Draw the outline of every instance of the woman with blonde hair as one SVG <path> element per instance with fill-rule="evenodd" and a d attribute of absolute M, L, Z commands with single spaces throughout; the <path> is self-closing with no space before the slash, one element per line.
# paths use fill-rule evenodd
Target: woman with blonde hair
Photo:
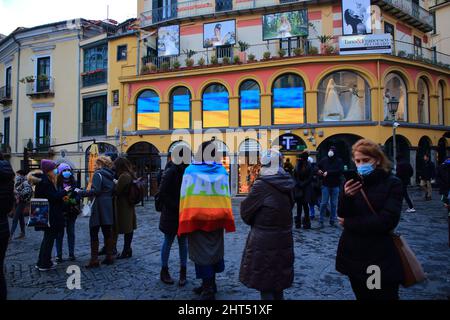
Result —
<path fill-rule="evenodd" d="M 114 172 L 112 171 L 113 163 L 110 157 L 100 156 L 96 161 L 95 165 L 92 186 L 90 190 L 84 191 L 78 189 L 74 190 L 82 197 L 89 197 L 94 198 L 92 208 L 89 224 L 90 229 L 91 247 L 91 258 L 89 263 L 85 268 L 96 268 L 101 265 L 98 259 L 99 247 L 99 239 L 98 234 L 101 228 L 103 234 L 106 250 L 106 257 L 102 263 L 110 266 L 114 262 L 113 253 L 113 248 L 114 244 L 113 240 L 112 227 L 114 223 L 113 198 L 113 193 L 115 188 L 114 177 Z"/>
<path fill-rule="evenodd" d="M 400 258 L 393 241 L 391 234 L 399 223 L 402 205 L 402 182 L 391 173 L 391 164 L 378 144 L 363 138 L 354 144 L 352 150 L 353 159 L 357 167 L 358 175 L 346 182 L 344 188 L 344 192 L 339 202 L 338 219 L 344 229 L 339 242 L 336 260 L 336 270 L 348 276 L 357 300 L 398 300 L 399 285 L 403 280 L 403 273 Z M 379 286 L 371 290 L 367 285 L 369 278 L 374 275 L 368 272 L 370 266 L 376 266 L 380 272 L 380 279 Z"/>

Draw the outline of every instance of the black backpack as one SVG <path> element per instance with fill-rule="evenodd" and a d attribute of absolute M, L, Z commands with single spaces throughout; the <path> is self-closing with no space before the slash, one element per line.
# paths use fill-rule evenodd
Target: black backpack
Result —
<path fill-rule="evenodd" d="M 143 202 L 144 201 L 145 193 L 145 182 L 143 178 L 137 178 L 139 179 L 134 179 L 131 183 L 129 187 L 128 194 L 128 200 L 130 204 L 135 206 Z"/>

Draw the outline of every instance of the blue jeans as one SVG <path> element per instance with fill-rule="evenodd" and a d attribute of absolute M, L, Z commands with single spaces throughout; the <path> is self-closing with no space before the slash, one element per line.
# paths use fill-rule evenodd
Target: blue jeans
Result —
<path fill-rule="evenodd" d="M 162 267 L 168 267 L 170 252 L 173 243 L 176 236 L 177 235 L 173 235 L 165 234 L 164 236 L 164 240 L 161 251 L 161 261 Z M 184 236 L 178 237 L 178 239 L 180 262 L 181 267 L 186 267 L 187 265 L 187 254 L 188 252 L 187 239 L 186 235 L 182 235 Z"/>
<path fill-rule="evenodd" d="M 20 223 L 20 229 L 22 234 L 25 234 L 25 223 L 24 214 L 23 212 L 27 204 L 22 202 L 19 202 L 16 207 L 15 213 L 13 218 L 11 230 L 11 237 L 13 236 L 19 223 Z"/>
<path fill-rule="evenodd" d="M 328 204 L 328 202 L 330 202 L 331 212 L 330 223 L 334 223 L 336 221 L 338 200 L 340 188 L 338 187 L 330 187 L 322 186 L 321 191 L 322 189 L 322 197 L 320 207 L 320 222 L 323 223 L 325 218 L 325 215 Z"/>
<path fill-rule="evenodd" d="M 76 216 L 74 217 L 66 217 L 65 220 L 65 227 L 67 234 L 68 241 L 69 255 L 70 257 L 74 256 L 75 238 L 75 228 Z M 56 241 L 56 246 L 57 256 L 62 258 L 63 250 L 64 229 L 61 229 L 57 236 Z"/>

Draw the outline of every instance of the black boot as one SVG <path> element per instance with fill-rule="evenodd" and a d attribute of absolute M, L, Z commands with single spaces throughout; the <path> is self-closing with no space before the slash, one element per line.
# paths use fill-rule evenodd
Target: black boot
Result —
<path fill-rule="evenodd" d="M 215 297 L 214 283 L 214 279 L 204 279 L 203 282 L 203 288 L 202 292 L 200 296 L 200 300 L 205 301 L 209 301 L 216 300 Z"/>
<path fill-rule="evenodd" d="M 170 275 L 168 267 L 162 267 L 160 274 L 160 278 L 162 282 L 166 284 L 173 285 L 174 283 L 174 282 Z"/>

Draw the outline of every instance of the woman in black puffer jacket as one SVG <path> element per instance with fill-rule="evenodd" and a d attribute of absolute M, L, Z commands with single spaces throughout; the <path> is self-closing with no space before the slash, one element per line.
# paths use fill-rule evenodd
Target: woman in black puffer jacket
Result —
<path fill-rule="evenodd" d="M 393 241 L 391 233 L 399 223 L 402 205 L 402 182 L 396 177 L 390 173 L 390 164 L 383 152 L 377 144 L 368 140 L 360 140 L 353 147 L 353 157 L 363 182 L 347 181 L 344 187 L 344 192 L 340 199 L 338 212 L 339 222 L 344 228 L 339 243 L 336 260 L 336 269 L 349 277 L 355 295 L 358 300 L 398 300 L 399 284 L 403 281 L 403 272 L 400 258 Z M 373 271 L 367 271 L 370 266 L 379 267 L 381 278 L 381 289 L 370 290 L 367 285 L 368 278 L 373 275 Z M 373 213 L 363 196 L 361 189 L 365 192 L 371 205 L 376 213 Z"/>

